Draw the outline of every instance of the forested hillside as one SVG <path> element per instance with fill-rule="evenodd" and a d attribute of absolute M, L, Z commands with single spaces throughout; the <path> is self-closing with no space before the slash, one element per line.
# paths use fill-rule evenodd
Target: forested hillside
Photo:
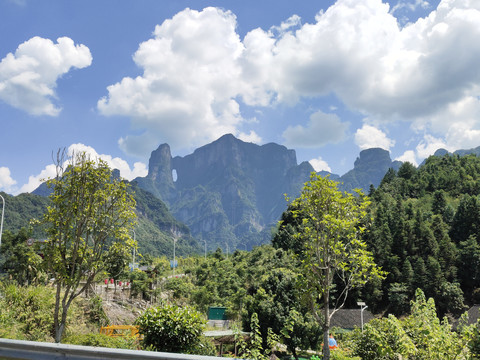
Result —
<path fill-rule="evenodd" d="M 371 212 L 373 219 L 370 229 L 366 236 L 366 240 L 374 254 L 377 263 L 390 273 L 382 284 L 371 285 L 364 294 L 375 311 L 384 310 L 397 314 L 406 312 L 417 287 L 423 289 L 427 297 L 433 297 L 440 313 L 460 313 L 466 304 L 471 304 L 480 302 L 480 167 L 480 158 L 474 155 L 461 156 L 448 154 L 442 157 L 433 156 L 427 159 L 424 165 L 417 169 L 409 163 L 404 163 L 397 172 L 389 169 L 378 189 L 370 189 L 373 205 Z"/>
<path fill-rule="evenodd" d="M 23 227 L 27 228 L 31 220 L 35 218 L 39 219 L 43 214 L 49 202 L 48 198 L 38 195 L 25 193 L 15 196 L 11 196 L 1 191 L 1 194 L 5 200 L 4 229 L 4 231 L 18 232 Z"/>
<path fill-rule="evenodd" d="M 173 240 L 177 239 L 176 248 L 177 254 L 185 256 L 201 252 L 203 248 L 191 235 L 188 227 L 174 218 L 163 202 L 137 186 L 136 182 L 131 182 L 130 189 L 134 194 L 136 202 L 137 225 L 135 229 L 135 236 L 141 254 L 147 253 L 152 256 L 158 256 L 173 253 Z M 12 196 L 5 193 L 1 193 L 5 200 L 4 230 L 15 234 L 22 228 L 29 229 L 31 219 L 41 219 L 49 203 L 48 197 L 34 194 L 23 193 L 17 196 Z M 30 236 L 37 239 L 41 239 L 46 236 L 39 227 L 32 227 Z"/>

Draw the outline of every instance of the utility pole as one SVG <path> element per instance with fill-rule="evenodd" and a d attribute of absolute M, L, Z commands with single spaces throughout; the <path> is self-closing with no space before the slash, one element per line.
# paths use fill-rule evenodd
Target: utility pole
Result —
<path fill-rule="evenodd" d="M 2 210 L 2 214 L 0 228 L 0 247 L 1 245 L 1 241 L 3 229 L 4 212 L 5 205 L 5 201 L 3 196 L 1 194 L 0 196 L 1 198 L 3 203 Z"/>
<path fill-rule="evenodd" d="M 173 246 L 174 244 L 173 249 L 173 277 L 175 277 L 176 258 L 175 253 L 175 248 L 177 239 L 175 236 L 173 239 Z"/>
<path fill-rule="evenodd" d="M 134 243 L 135 243 L 133 248 L 132 263 L 132 272 L 135 268 L 135 253 L 136 239 L 136 235 L 134 229 L 132 229 L 134 236 Z"/>

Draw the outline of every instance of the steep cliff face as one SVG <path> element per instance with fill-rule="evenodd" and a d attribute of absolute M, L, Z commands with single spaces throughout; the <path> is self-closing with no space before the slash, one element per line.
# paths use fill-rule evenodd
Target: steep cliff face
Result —
<path fill-rule="evenodd" d="M 376 188 L 379 185 L 382 179 L 389 168 L 393 168 L 397 171 L 402 162 L 391 160 L 390 155 L 388 151 L 380 148 L 373 148 L 361 151 L 359 156 L 354 163 L 354 168 L 342 176 L 338 180 L 342 183 L 341 188 L 345 191 L 350 191 L 356 188 L 364 189 L 362 190 L 367 193 L 369 188 L 372 183 Z"/>
<path fill-rule="evenodd" d="M 172 159 L 169 144 L 161 144 L 158 149 L 152 152 L 149 162 L 149 170 L 147 176 L 143 178 L 139 178 L 135 179 L 140 187 L 156 196 L 168 204 L 169 197 L 172 192 L 174 192 L 174 184 L 172 174 L 171 163 Z"/>
<path fill-rule="evenodd" d="M 244 142 L 231 135 L 225 135 L 216 141 L 200 148 L 185 157 L 171 157 L 169 145 L 163 144 L 151 155 L 148 176 L 136 179 L 140 186 L 166 202 L 176 217 L 189 226 L 193 235 L 201 239 L 205 239 L 210 246 L 220 246 L 224 248 L 228 243 L 229 249 L 251 247 L 262 242 L 263 237 L 262 232 L 274 225 L 287 206 L 283 194 L 287 193 L 292 196 L 298 195 L 301 186 L 308 178 L 313 169 L 309 163 L 297 164 L 295 151 L 273 143 L 261 146 Z M 175 180 L 172 174 L 176 174 Z"/>
<path fill-rule="evenodd" d="M 287 206 L 284 194 L 292 198 L 298 196 L 304 183 L 308 181 L 313 168 L 307 161 L 297 165 L 296 152 L 280 145 L 272 143 L 261 146 L 244 142 L 231 135 L 224 135 L 219 139 L 198 149 L 184 157 L 172 157 L 168 145 L 164 144 L 154 151 L 150 159 L 148 176 L 137 179 L 139 186 L 150 192 L 167 203 L 169 208 L 178 220 L 188 225 L 194 237 L 207 241 L 209 249 L 228 246 L 230 250 L 249 248 L 269 240 L 270 229 L 274 226 Z M 341 189 L 347 191 L 360 187 L 367 193 L 371 183 L 377 187 L 388 169 L 392 167 L 397 170 L 401 163 L 392 161 L 388 151 L 378 148 L 363 150 L 355 161 L 354 169 L 342 176 L 330 174 L 331 178 L 341 183 Z"/>

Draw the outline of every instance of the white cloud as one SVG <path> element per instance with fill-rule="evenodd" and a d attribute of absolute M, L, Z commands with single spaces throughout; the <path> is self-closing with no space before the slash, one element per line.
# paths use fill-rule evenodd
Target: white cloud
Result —
<path fill-rule="evenodd" d="M 408 150 L 404 152 L 404 154 L 394 159 L 403 162 L 409 162 L 414 165 L 417 166 L 419 166 L 418 165 L 415 153 L 413 150 Z"/>
<path fill-rule="evenodd" d="M 477 40 L 480 33 L 480 3 L 472 6 L 470 1 L 443 1 L 437 11 L 433 11 L 430 16 L 404 28 L 399 28 L 396 18 L 390 14 L 388 5 L 378 0 L 339 0 L 325 12 L 317 15 L 315 24 L 306 24 L 294 34 L 287 34 L 277 41 L 274 51 L 284 78 L 276 90 L 280 99 L 291 97 L 321 95 L 334 91 L 342 100 L 353 108 L 390 117 L 396 114 L 408 117 L 436 112 L 439 107 L 462 98 L 465 93 L 472 90 L 472 85 L 480 82 L 480 70 L 476 64 L 480 51 L 480 44 Z"/>
<path fill-rule="evenodd" d="M 273 36 L 275 34 L 279 34 L 281 35 L 287 31 L 297 27 L 301 25 L 301 18 L 297 15 L 292 15 L 291 17 L 286 20 L 286 21 L 282 22 L 280 26 L 273 26 L 270 28 L 270 32 Z"/>
<path fill-rule="evenodd" d="M 257 144 L 261 144 L 262 143 L 262 139 L 255 131 L 251 131 L 247 134 L 248 133 L 239 133 L 238 138 L 243 141 L 245 142 L 249 142 Z"/>
<path fill-rule="evenodd" d="M 118 157 L 113 157 L 110 155 L 98 154 L 94 148 L 80 143 L 70 145 L 68 149 L 68 156 L 71 157 L 73 153 L 83 152 L 87 153 L 92 159 L 102 159 L 108 164 L 111 169 L 116 169 L 120 170 L 120 176 L 128 180 L 132 180 L 137 177 L 142 177 L 147 175 L 148 171 L 147 166 L 143 163 L 139 162 L 135 162 L 132 169 L 126 161 Z M 15 194 L 34 191 L 43 181 L 56 176 L 56 166 L 53 164 L 48 164 L 39 174 L 30 176 L 27 184 L 23 185 Z"/>
<path fill-rule="evenodd" d="M 71 67 L 82 68 L 89 66 L 93 60 L 88 48 L 84 45 L 75 45 L 73 41 L 67 37 L 58 38 L 56 44 L 50 40 L 39 37 L 34 37 L 19 45 L 14 54 L 10 53 L 5 56 L 0 63 L 0 99 L 12 106 L 34 115 L 43 115 L 56 116 L 62 110 L 53 104 L 52 100 L 56 98 L 55 91 L 57 80 L 64 74 L 70 71 Z"/>
<path fill-rule="evenodd" d="M 429 6 L 426 0 L 399 1 L 393 8 L 379 0 L 338 0 L 326 10 L 318 13 L 313 23 L 302 24 L 299 16 L 293 16 L 278 26 L 265 30 L 258 28 L 247 33 L 242 41 L 236 31 L 236 16 L 230 12 L 214 8 L 197 11 L 185 9 L 156 27 L 153 38 L 141 43 L 133 58 L 144 74 L 135 78 L 127 77 L 108 87 L 108 94 L 97 103 L 101 114 L 130 116 L 133 127 L 142 135 L 126 135 L 119 141 L 125 152 L 145 155 L 160 142 L 166 141 L 174 147 L 193 147 L 215 139 L 226 133 L 239 134 L 240 125 L 246 125 L 239 106 L 240 99 L 248 106 L 274 106 L 280 103 L 292 105 L 304 97 L 318 97 L 333 94 L 349 108 L 385 122 L 400 119 L 411 122 L 414 128 L 441 135 L 454 134 L 452 125 L 462 121 L 461 113 L 465 113 L 480 97 L 480 41 L 480 2 L 467 0 L 443 0 L 428 16 L 402 27 L 393 13 L 405 9 L 414 11 Z M 306 127 L 296 126 L 285 130 L 285 137 L 296 144 L 315 126 L 314 120 Z M 470 130 L 480 129 L 480 116 L 471 118 Z M 306 137 L 306 146 L 318 146 L 323 140 Z M 391 147 L 388 142 L 381 147 Z"/>
<path fill-rule="evenodd" d="M 395 141 L 387 137 L 387 136 L 384 132 L 373 126 L 366 124 L 364 124 L 361 129 L 358 129 L 355 134 L 355 144 L 362 150 L 378 147 L 389 151 L 392 146 L 393 148 Z"/>
<path fill-rule="evenodd" d="M 480 130 L 476 130 L 469 128 L 468 124 L 463 125 L 459 123 L 454 123 L 449 129 L 446 137 L 436 137 L 430 134 L 424 134 L 422 140 L 417 145 L 414 150 L 408 150 L 402 155 L 396 158 L 395 160 L 404 161 L 408 161 L 416 165 L 433 154 L 440 149 L 444 149 L 450 152 L 453 152 L 460 149 L 469 149 L 479 146 Z"/>
<path fill-rule="evenodd" d="M 432 154 L 438 148 L 444 148 L 450 151 L 461 149 L 469 149 L 480 145 L 480 102 L 477 97 L 467 96 L 458 101 L 450 104 L 442 111 L 433 115 L 420 118 L 414 123 L 413 130 L 419 133 L 427 134 L 419 145 L 420 153 L 427 156 Z M 434 132 L 437 135 L 427 135 Z"/>
<path fill-rule="evenodd" d="M 319 158 L 309 160 L 309 162 L 312 166 L 316 172 L 325 171 L 331 172 L 331 169 L 327 162 L 320 157 L 317 157 Z"/>
<path fill-rule="evenodd" d="M 345 134 L 348 127 L 348 123 L 342 123 L 338 116 L 335 114 L 328 114 L 318 111 L 311 115 L 309 122 L 306 127 L 300 125 L 290 126 L 284 131 L 282 135 L 284 138 L 287 146 L 297 147 L 312 148 L 318 147 L 330 143 L 337 143 L 341 141 L 345 138 Z"/>
<path fill-rule="evenodd" d="M 48 179 L 56 176 L 56 165 L 50 164 L 43 169 L 39 174 L 29 176 L 28 183 L 23 185 L 14 195 L 27 192 L 32 192 L 40 186 L 42 182 Z"/>
<path fill-rule="evenodd" d="M 451 151 L 455 150 L 446 144 L 444 140 L 435 137 L 431 135 L 426 134 L 421 142 L 417 146 L 415 150 L 418 158 L 423 159 L 427 158 L 429 156 L 433 155 L 438 149 L 442 148 Z"/>
<path fill-rule="evenodd" d="M 449 147 L 457 149 L 467 149 L 480 146 L 480 129 L 473 129 L 466 124 L 456 123 L 450 127 L 446 137 Z"/>
<path fill-rule="evenodd" d="M 244 42 L 247 54 L 252 50 L 255 55 L 247 59 L 258 75 L 252 81 L 257 92 L 263 92 L 256 104 L 283 102 L 292 103 L 303 97 L 322 96 L 333 92 L 350 108 L 387 121 L 403 118 L 414 123 L 420 121 L 425 126 L 434 129 L 440 125 L 432 120 L 440 116 L 453 104 L 464 105 L 466 97 L 477 98 L 480 94 L 480 67 L 476 64 L 480 54 L 480 3 L 463 0 L 444 0 L 428 16 L 404 27 L 400 27 L 397 20 L 391 13 L 388 5 L 379 0 L 338 0 L 334 5 L 317 15 L 314 24 L 304 24 L 299 30 L 282 33 L 278 38 L 265 31 L 258 29 L 248 34 Z M 424 8 L 428 5 L 425 1 L 406 2 L 402 0 L 397 7 Z M 459 121 L 462 117 L 450 117 L 443 126 Z"/>
<path fill-rule="evenodd" d="M 140 44 L 134 56 L 135 63 L 143 69 L 143 75 L 135 78 L 125 78 L 120 82 L 108 87 L 108 96 L 98 101 L 98 108 L 103 115 L 121 115 L 130 116 L 135 127 L 146 131 L 141 135 L 124 137 L 120 141 L 122 148 L 129 153 L 144 154 L 146 149 L 152 150 L 160 141 L 165 141 L 174 147 L 192 147 L 213 140 L 226 133 L 237 134 L 237 127 L 243 120 L 240 114 L 239 105 L 235 99 L 241 91 L 243 85 L 239 82 L 241 70 L 238 60 L 243 50 L 243 45 L 236 31 L 236 18 L 231 12 L 213 8 L 207 8 L 200 12 L 187 9 L 156 26 L 153 38 Z"/>
<path fill-rule="evenodd" d="M 137 177 L 142 177 L 147 175 L 148 171 L 146 164 L 139 162 L 134 163 L 133 170 L 126 161 L 118 157 L 113 157 L 110 155 L 102 154 L 98 154 L 95 149 L 89 146 L 83 144 L 77 143 L 79 144 L 72 144 L 68 149 L 68 153 L 70 156 L 75 152 L 84 152 L 88 154 L 93 158 L 99 158 L 103 160 L 108 164 L 111 169 L 116 169 L 120 170 L 120 176 L 130 181 Z"/>
<path fill-rule="evenodd" d="M 0 167 L 0 189 L 3 191 L 8 192 L 12 191 L 14 186 L 17 182 L 11 177 L 11 173 L 9 168 L 5 167 Z"/>

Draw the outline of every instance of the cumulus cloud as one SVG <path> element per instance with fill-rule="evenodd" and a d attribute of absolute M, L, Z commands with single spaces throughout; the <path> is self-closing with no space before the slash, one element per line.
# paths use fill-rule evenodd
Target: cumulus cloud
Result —
<path fill-rule="evenodd" d="M 399 1 L 393 8 L 380 0 L 338 0 L 326 10 L 318 13 L 312 23 L 301 23 L 299 16 L 293 16 L 278 26 L 249 31 L 242 40 L 236 31 L 236 17 L 232 12 L 209 7 L 201 11 L 185 9 L 156 27 L 152 38 L 141 43 L 133 58 L 144 74 L 135 78 L 127 77 L 108 87 L 108 94 L 98 102 L 98 108 L 103 115 L 122 115 L 130 117 L 137 135 L 127 135 L 118 141 L 127 153 L 146 154 L 161 141 L 169 142 L 173 147 L 192 147 L 212 140 L 225 133 L 239 134 L 240 125 L 245 124 L 240 108 L 240 101 L 249 106 L 264 107 L 286 104 L 293 105 L 303 98 L 320 97 L 333 94 L 349 108 L 384 121 L 402 120 L 411 122 L 413 127 L 444 135 L 455 134 L 453 125 L 461 121 L 460 113 L 469 107 L 479 107 L 480 85 L 480 68 L 477 63 L 480 56 L 480 3 L 467 0 L 444 0 L 426 17 L 401 27 L 395 13 L 404 8 L 412 11 L 429 6 L 426 0 Z M 310 138 L 306 134 L 321 122 L 312 119 L 307 127 L 295 126 L 284 131 L 286 139 L 296 144 L 304 137 L 306 146 L 318 146 L 323 141 Z M 472 131 L 480 128 L 480 117 L 473 117 L 467 130 Z"/>
<path fill-rule="evenodd" d="M 302 126 L 303 125 L 290 126 L 283 132 L 283 137 L 287 145 L 287 146 L 309 148 L 319 147 L 328 143 L 337 143 L 341 141 L 345 138 L 345 134 L 348 127 L 348 123 L 342 123 L 338 116 L 334 114 L 328 114 L 318 111 L 311 115 L 308 123 L 306 127 Z"/>
<path fill-rule="evenodd" d="M 56 166 L 52 164 L 45 167 L 39 174 L 29 176 L 28 182 L 22 186 L 20 188 L 16 193 L 17 194 L 31 192 L 38 188 L 42 182 L 48 179 L 56 176 Z"/>
<path fill-rule="evenodd" d="M 282 34 L 287 31 L 297 27 L 301 25 L 301 18 L 297 15 L 292 15 L 291 17 L 286 20 L 286 21 L 282 22 L 280 26 L 273 26 L 270 28 L 270 32 L 272 35 L 275 34 Z"/>
<path fill-rule="evenodd" d="M 449 130 L 446 136 L 448 147 L 457 149 L 461 148 L 466 149 L 476 147 L 480 145 L 480 129 L 473 129 L 466 124 L 457 123 L 452 125 Z"/>
<path fill-rule="evenodd" d="M 241 90 L 239 58 L 243 50 L 243 45 L 236 31 L 236 17 L 231 12 L 213 8 L 207 8 L 201 11 L 187 9 L 156 26 L 153 38 L 141 43 L 134 56 L 135 63 L 143 69 L 143 75 L 135 78 L 124 78 L 121 82 L 108 86 L 108 96 L 98 101 L 98 108 L 103 115 L 123 115 L 130 116 L 135 127 L 146 131 L 141 135 L 123 137 L 120 141 L 122 148 L 129 153 L 144 154 L 147 147 L 150 151 L 160 141 L 167 141 L 174 147 L 195 146 L 217 138 L 226 133 L 237 134 L 237 127 L 242 121 L 238 103 L 235 99 Z"/>
<path fill-rule="evenodd" d="M 434 154 L 437 150 L 441 148 L 445 149 L 449 151 L 453 151 L 456 150 L 447 145 L 443 139 L 434 137 L 434 136 L 427 134 L 421 142 L 417 146 L 415 150 L 417 155 L 419 159 L 424 159 Z"/>
<path fill-rule="evenodd" d="M 265 50 L 275 54 L 274 64 L 279 66 L 279 79 L 273 84 L 278 99 L 297 98 L 301 96 L 320 96 L 333 91 L 349 106 L 369 113 L 391 117 L 396 114 L 409 117 L 435 112 L 440 108 L 463 97 L 466 92 L 474 90 L 472 85 L 480 82 L 480 69 L 475 65 L 480 53 L 480 44 L 476 40 L 480 34 L 480 4 L 471 5 L 470 0 L 444 1 L 427 17 L 401 29 L 395 17 L 389 13 L 389 6 L 378 0 L 339 0 L 324 12 L 318 14 L 314 24 L 306 24 L 294 33 L 287 33 L 277 40 L 272 50 Z M 461 51 L 467 47 L 470 51 Z"/>
<path fill-rule="evenodd" d="M 72 68 L 83 68 L 89 66 L 93 60 L 88 48 L 84 45 L 75 45 L 72 39 L 65 37 L 58 38 L 56 43 L 40 37 L 33 37 L 18 46 L 14 54 L 9 52 L 0 63 L 0 99 L 12 106 L 34 115 L 45 115 L 54 116 L 58 115 L 61 109 L 53 104 L 52 100 L 56 99 L 55 91 L 57 80 Z"/>
<path fill-rule="evenodd" d="M 71 157 L 75 153 L 84 152 L 91 156 L 90 157 L 94 159 L 98 158 L 104 160 L 108 164 L 111 169 L 118 169 L 120 172 L 120 176 L 130 181 L 137 177 L 142 177 L 147 175 L 148 171 L 146 164 L 139 162 L 135 162 L 132 169 L 126 161 L 118 157 L 113 157 L 110 155 L 102 154 L 98 154 L 95 149 L 89 146 L 83 144 L 77 143 L 79 144 L 72 144 L 68 149 L 68 153 Z"/>
<path fill-rule="evenodd" d="M 14 186 L 17 182 L 11 177 L 11 173 L 9 168 L 5 167 L 0 167 L 0 189 L 3 191 L 8 192 L 12 191 Z"/>
<path fill-rule="evenodd" d="M 243 141 L 245 142 L 249 142 L 257 144 L 261 144 L 262 143 L 262 139 L 255 131 L 251 131 L 247 134 L 248 133 L 239 133 L 238 138 Z"/>
<path fill-rule="evenodd" d="M 331 169 L 327 162 L 320 157 L 317 158 L 309 160 L 309 162 L 312 166 L 316 172 L 325 171 L 331 172 Z"/>
<path fill-rule="evenodd" d="M 142 177 L 147 175 L 148 171 L 147 166 L 143 163 L 139 162 L 135 162 L 132 169 L 126 161 L 118 157 L 113 157 L 110 155 L 102 154 L 98 154 L 94 148 L 80 143 L 70 145 L 67 151 L 69 157 L 71 157 L 74 153 L 85 152 L 93 159 L 102 159 L 108 164 L 111 169 L 118 169 L 120 172 L 120 176 L 128 180 L 132 180 L 137 177 Z M 56 166 L 53 164 L 48 164 L 38 175 L 31 175 L 28 180 L 27 184 L 23 185 L 16 193 L 33 192 L 43 181 L 56 176 Z"/>
<path fill-rule="evenodd" d="M 355 144 L 362 150 L 378 147 L 389 151 L 394 145 L 395 141 L 387 137 L 387 136 L 384 132 L 373 126 L 366 124 L 364 124 L 361 129 L 357 130 L 354 137 Z"/>
<path fill-rule="evenodd" d="M 416 155 L 414 150 L 408 150 L 404 152 L 404 154 L 396 158 L 395 159 L 395 160 L 403 162 L 408 162 L 414 165 L 414 166 L 418 166 Z"/>
<path fill-rule="evenodd" d="M 284 102 L 293 103 L 303 97 L 319 97 L 333 92 L 350 108 L 387 121 L 399 119 L 408 120 L 415 126 L 420 125 L 445 134 L 452 123 L 463 120 L 458 113 L 471 102 L 477 102 L 480 94 L 480 68 L 476 64 L 480 54 L 480 44 L 477 40 L 480 34 L 480 4 L 465 0 L 441 1 L 437 9 L 414 23 L 401 27 L 387 4 L 377 0 L 339 0 L 324 12 L 318 13 L 314 23 L 302 25 L 298 30 L 284 33 L 275 38 L 271 32 L 256 29 L 247 35 L 244 41 L 247 55 L 251 50 L 256 55 L 249 58 L 249 64 L 261 75 L 252 80 L 257 92 L 263 94 L 257 104 Z M 425 1 L 403 2 L 398 3 L 397 9 L 427 7 Z M 476 117 L 474 123 L 479 127 L 480 117 Z M 445 121 L 434 121 L 441 116 Z"/>

